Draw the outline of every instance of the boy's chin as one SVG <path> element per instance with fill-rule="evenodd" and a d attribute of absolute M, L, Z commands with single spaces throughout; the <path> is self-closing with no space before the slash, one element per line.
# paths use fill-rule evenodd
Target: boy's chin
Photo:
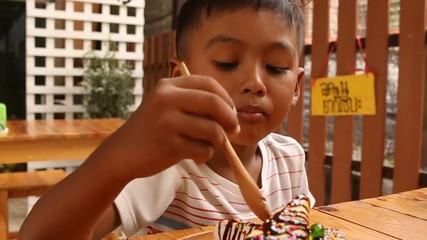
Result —
<path fill-rule="evenodd" d="M 268 133 L 264 133 L 264 134 L 258 132 L 254 132 L 240 131 L 240 133 L 239 134 L 231 135 L 228 136 L 231 143 L 235 145 L 246 146 L 255 145 L 259 144 L 257 143 L 269 134 Z"/>

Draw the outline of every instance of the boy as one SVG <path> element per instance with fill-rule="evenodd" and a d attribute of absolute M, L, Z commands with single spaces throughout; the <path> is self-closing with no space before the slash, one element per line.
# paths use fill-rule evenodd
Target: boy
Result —
<path fill-rule="evenodd" d="M 314 201 L 309 191 L 304 166 L 304 152 L 300 145 L 291 138 L 272 133 L 280 126 L 289 109 L 298 100 L 300 83 L 303 78 L 303 71 L 298 65 L 303 39 L 303 19 L 300 0 L 187 0 L 180 13 L 177 30 L 177 59 L 170 60 L 171 78 L 161 79 L 132 116 L 124 125 L 94 151 L 84 164 L 40 199 L 24 223 L 19 234 L 21 239 L 99 239 L 120 225 L 127 236 L 153 232 L 215 224 L 219 219 L 248 219 L 256 217 L 246 205 L 223 152 L 224 129 L 243 164 L 259 186 L 273 214 L 299 193 L 308 195 Z M 182 60 L 193 75 L 184 77 L 180 67 Z"/>

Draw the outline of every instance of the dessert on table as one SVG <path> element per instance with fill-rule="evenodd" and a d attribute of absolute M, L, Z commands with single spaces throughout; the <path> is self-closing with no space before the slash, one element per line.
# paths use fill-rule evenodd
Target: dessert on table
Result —
<path fill-rule="evenodd" d="M 262 223 L 258 223 L 250 220 L 222 220 L 215 225 L 214 234 L 214 238 L 218 240 L 289 240 L 297 239 L 318 240 L 322 240 L 345 239 L 345 236 L 336 228 L 324 228 L 322 224 L 317 223 L 310 226 L 309 223 L 309 218 L 310 202 L 307 196 L 301 194 L 297 196 L 280 211 L 276 213 L 273 217 Z"/>

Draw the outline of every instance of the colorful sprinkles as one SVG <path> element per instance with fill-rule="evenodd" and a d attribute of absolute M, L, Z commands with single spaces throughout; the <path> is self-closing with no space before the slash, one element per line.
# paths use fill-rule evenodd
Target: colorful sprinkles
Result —
<path fill-rule="evenodd" d="M 304 195 L 298 195 L 284 208 L 270 219 L 261 224 L 257 224 L 251 221 L 235 220 L 224 220 L 219 222 L 216 226 L 215 235 L 215 239 L 222 240 L 304 240 L 324 240 L 345 239 L 345 236 L 336 228 L 324 228 L 323 225 L 317 223 L 312 225 L 309 228 L 309 215 L 310 205 L 309 198 Z"/>

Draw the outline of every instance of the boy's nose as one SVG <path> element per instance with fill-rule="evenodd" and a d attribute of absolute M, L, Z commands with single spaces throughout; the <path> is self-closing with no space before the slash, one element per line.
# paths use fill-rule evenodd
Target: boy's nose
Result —
<path fill-rule="evenodd" d="M 251 74 L 247 74 L 243 84 L 242 84 L 241 88 L 241 92 L 244 94 L 254 94 L 260 97 L 262 97 L 266 95 L 267 91 L 266 87 L 258 71 L 254 70 Z"/>

